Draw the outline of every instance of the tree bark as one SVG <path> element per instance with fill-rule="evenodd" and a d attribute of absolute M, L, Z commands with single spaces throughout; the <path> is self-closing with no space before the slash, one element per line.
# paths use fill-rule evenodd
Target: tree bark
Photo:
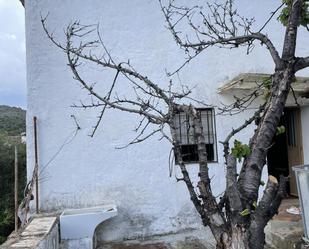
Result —
<path fill-rule="evenodd" d="M 267 151 L 270 146 L 278 124 L 282 115 L 291 84 L 295 77 L 295 66 L 296 62 L 295 55 L 296 41 L 298 28 L 300 21 L 301 11 L 303 4 L 303 0 L 294 0 L 291 5 L 290 13 L 285 35 L 282 54 L 283 63 L 281 67 L 276 69 L 272 79 L 272 85 L 271 94 L 263 116 L 259 126 L 256 131 L 250 143 L 252 153 L 245 161 L 240 175 L 239 186 L 242 196 L 242 200 L 243 204 L 250 206 L 252 202 L 257 200 L 262 170 L 265 164 Z"/>
<path fill-rule="evenodd" d="M 270 176 L 266 187 L 264 193 L 263 197 L 259 203 L 259 204 L 256 210 L 250 225 L 249 232 L 250 230 L 250 249 L 262 249 L 264 248 L 265 240 L 264 228 L 271 217 L 270 216 L 270 212 L 269 212 L 272 201 L 275 197 L 277 192 L 278 182 L 276 178 L 272 176 Z"/>
<path fill-rule="evenodd" d="M 234 227 L 230 233 L 228 234 L 226 233 L 222 235 L 222 245 L 218 245 L 217 248 L 218 249 L 248 249 L 250 248 L 248 242 L 248 236 L 244 228 L 240 227 Z"/>
<path fill-rule="evenodd" d="M 240 194 L 237 188 L 237 164 L 235 156 L 231 155 L 230 153 L 227 157 L 226 164 L 226 191 L 227 205 L 225 206 L 226 210 L 226 214 L 228 221 L 232 224 L 230 225 L 235 226 L 241 223 L 243 219 L 241 215 L 240 214 L 243 209 L 242 205 L 241 200 Z"/>
<path fill-rule="evenodd" d="M 251 223 L 249 229 L 249 241 L 250 249 L 263 249 L 265 244 L 265 236 L 264 229 L 270 219 L 276 214 L 281 202 L 284 197 L 286 193 L 286 178 L 281 175 L 279 184 L 277 180 L 274 176 L 269 176 L 268 182 L 264 192 L 264 194 L 257 207 L 251 219 Z"/>
<path fill-rule="evenodd" d="M 252 202 L 257 201 L 262 170 L 266 162 L 266 155 L 271 144 L 284 109 L 290 86 L 295 76 L 293 65 L 289 64 L 284 70 L 277 71 L 273 76 L 272 81 L 273 88 L 271 90 L 271 95 L 267 105 L 262 119 L 251 141 L 250 140 L 251 153 L 245 161 L 240 174 L 239 181 L 239 189 L 242 195 L 242 202 L 246 205 L 251 206 Z"/>
<path fill-rule="evenodd" d="M 192 108 L 190 115 L 193 121 L 194 128 L 195 132 L 195 138 L 196 138 L 199 161 L 199 176 L 200 180 L 198 183 L 198 187 L 200 192 L 200 196 L 202 200 L 203 206 L 208 217 L 210 222 L 209 226 L 218 244 L 222 238 L 222 233 L 226 231 L 227 228 L 223 213 L 221 211 L 219 208 L 215 198 L 212 193 L 211 186 L 211 182 L 208 170 L 207 153 L 205 139 L 203 131 L 203 128 L 199 112 Z"/>

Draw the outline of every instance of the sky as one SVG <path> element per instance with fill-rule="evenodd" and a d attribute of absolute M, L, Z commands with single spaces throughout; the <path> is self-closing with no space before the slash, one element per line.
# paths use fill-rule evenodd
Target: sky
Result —
<path fill-rule="evenodd" d="M 25 42 L 24 9 L 19 0 L 0 0 L 0 105 L 5 105 L 16 106 L 26 108 L 26 64 L 25 59 L 26 55 Z"/>

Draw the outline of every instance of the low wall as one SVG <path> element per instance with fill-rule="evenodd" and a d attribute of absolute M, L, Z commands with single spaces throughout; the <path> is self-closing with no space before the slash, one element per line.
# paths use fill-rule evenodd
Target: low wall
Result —
<path fill-rule="evenodd" d="M 0 249 L 59 249 L 59 221 L 57 217 L 35 217 L 20 235 L 15 237 L 13 236 L 10 237 L 7 242 L 0 246 Z"/>

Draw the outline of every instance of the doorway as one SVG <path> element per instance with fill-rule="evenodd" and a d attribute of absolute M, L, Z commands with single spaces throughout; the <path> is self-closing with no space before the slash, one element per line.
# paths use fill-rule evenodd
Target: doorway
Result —
<path fill-rule="evenodd" d="M 299 165 L 303 163 L 302 141 L 301 122 L 301 113 L 299 108 L 284 108 L 284 114 L 281 118 L 279 126 L 285 126 L 285 132 L 279 134 L 274 137 L 273 144 L 269 150 L 267 154 L 267 158 L 268 170 L 269 174 L 274 176 L 279 180 L 280 175 L 289 176 L 289 183 L 287 187 L 287 191 L 290 195 L 297 196 L 297 189 L 295 175 L 292 169 L 293 166 Z"/>

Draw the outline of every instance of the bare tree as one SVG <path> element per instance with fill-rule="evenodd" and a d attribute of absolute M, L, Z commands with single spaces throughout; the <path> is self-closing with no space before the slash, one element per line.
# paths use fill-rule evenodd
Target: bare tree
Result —
<path fill-rule="evenodd" d="M 204 225 L 209 226 L 217 243 L 217 248 L 241 248 L 260 249 L 264 247 L 265 241 L 264 228 L 269 220 L 276 214 L 281 201 L 285 194 L 286 179 L 282 176 L 279 181 L 274 177 L 270 175 L 262 198 L 258 202 L 258 192 L 261 182 L 261 173 L 266 161 L 267 150 L 271 145 L 296 72 L 309 66 L 309 57 L 297 58 L 295 54 L 297 32 L 299 27 L 303 22 L 303 16 L 307 14 L 307 1 L 301 0 L 292 0 L 286 1 L 274 11 L 265 24 L 257 31 L 252 30 L 253 19 L 248 19 L 240 16 L 233 6 L 233 0 L 228 0 L 222 4 L 213 4 L 207 3 L 207 13 L 197 6 L 192 8 L 177 6 L 175 0 L 171 0 L 166 3 L 160 2 L 168 27 L 178 45 L 185 51 L 188 56 L 184 64 L 175 71 L 177 72 L 190 61 L 213 46 L 235 48 L 246 45 L 248 54 L 256 41 L 266 47 L 272 58 L 275 65 L 275 70 L 270 80 L 269 93 L 265 101 L 255 113 L 239 127 L 231 131 L 223 142 L 226 165 L 226 189 L 224 195 L 218 203 L 212 192 L 208 170 L 207 154 L 206 145 L 200 113 L 194 104 L 201 104 L 199 100 L 195 100 L 190 97 L 191 89 L 184 87 L 182 91 L 175 91 L 172 80 L 166 89 L 134 69 L 130 62 L 116 62 L 111 55 L 102 40 L 99 31 L 96 26 L 85 26 L 77 22 L 70 24 L 65 31 L 66 39 L 64 43 L 58 42 L 46 26 L 46 18 L 42 18 L 42 25 L 49 39 L 58 47 L 66 53 L 68 64 L 75 78 L 92 97 L 92 101 L 86 104 L 74 105 L 78 108 L 101 108 L 101 113 L 93 131 L 93 136 L 107 109 L 115 109 L 134 114 L 141 118 L 136 130 L 138 136 L 127 145 L 140 143 L 158 132 L 171 143 L 183 176 L 177 181 L 182 181 L 186 184 L 191 200 L 200 216 Z M 177 134 L 177 126 L 174 121 L 179 112 L 184 112 L 188 117 L 187 121 L 195 128 L 194 138 L 198 147 L 199 181 L 196 189 L 192 182 L 184 161 L 179 138 Z M 115 73 L 113 81 L 109 83 L 109 90 L 104 93 L 97 91 L 94 85 L 82 76 L 80 72 L 80 65 L 85 62 L 92 63 L 100 67 L 106 68 Z M 284 4 L 285 10 L 281 17 L 285 22 L 286 30 L 281 56 L 270 39 L 263 32 L 264 28 Z M 236 161 L 237 153 L 236 148 L 230 149 L 230 141 L 233 136 L 255 121 L 257 126 L 248 146 L 239 146 L 246 151 L 241 171 L 237 176 Z M 233 105 L 222 108 L 222 112 L 230 112 L 235 109 L 242 111 L 260 94 L 255 91 L 247 96 L 236 99 Z M 120 97 L 114 90 L 120 76 L 127 80 L 136 97 Z M 178 28 L 183 21 L 187 23 L 194 36 L 190 34 L 182 36 Z M 88 34 L 96 32 L 98 39 L 87 41 Z M 93 51 L 99 47 L 104 50 L 103 56 L 98 56 Z M 186 99 L 190 100 L 192 104 L 184 104 Z M 170 132 L 166 132 L 166 127 L 170 128 Z M 191 40 L 193 36 L 197 40 Z"/>

